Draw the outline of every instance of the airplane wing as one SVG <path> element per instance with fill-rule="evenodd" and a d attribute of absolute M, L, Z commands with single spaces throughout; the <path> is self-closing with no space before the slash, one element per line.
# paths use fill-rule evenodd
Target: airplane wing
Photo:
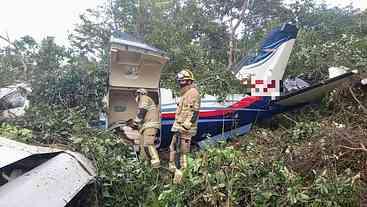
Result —
<path fill-rule="evenodd" d="M 327 80 L 311 86 L 303 88 L 299 90 L 284 96 L 280 97 L 280 99 L 273 101 L 273 104 L 288 107 L 296 106 L 310 103 L 315 101 L 319 99 L 326 94 L 331 91 L 335 88 L 339 86 L 344 82 L 353 76 L 355 73 L 352 72 L 348 72 L 344 74 Z"/>

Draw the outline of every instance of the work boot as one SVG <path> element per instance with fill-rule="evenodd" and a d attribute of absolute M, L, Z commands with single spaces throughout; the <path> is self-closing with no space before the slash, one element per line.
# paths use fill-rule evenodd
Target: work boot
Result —
<path fill-rule="evenodd" d="M 174 173 L 176 170 L 175 162 L 171 162 L 171 160 L 168 164 L 168 168 L 170 172 Z"/>
<path fill-rule="evenodd" d="M 182 156 L 181 154 L 180 161 L 181 169 L 186 169 L 188 164 L 187 159 L 187 154 L 183 154 Z"/>
<path fill-rule="evenodd" d="M 159 168 L 160 164 L 160 161 L 158 153 L 155 147 L 155 146 L 150 145 L 149 144 L 148 149 L 151 159 L 151 164 L 153 168 Z"/>
<path fill-rule="evenodd" d="M 183 174 L 181 170 L 177 169 L 175 171 L 173 182 L 175 184 L 180 184 L 182 181 Z"/>

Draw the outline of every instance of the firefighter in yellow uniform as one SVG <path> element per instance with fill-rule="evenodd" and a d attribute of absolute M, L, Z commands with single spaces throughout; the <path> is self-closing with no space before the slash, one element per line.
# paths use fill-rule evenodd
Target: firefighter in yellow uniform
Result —
<path fill-rule="evenodd" d="M 169 169 L 175 173 L 174 180 L 175 183 L 180 183 L 182 178 L 182 172 L 187 166 L 187 156 L 190 151 L 191 138 L 196 135 L 197 131 L 197 123 L 198 119 L 201 100 L 197 87 L 193 84 L 194 80 L 193 73 L 189 70 L 182 70 L 177 74 L 176 79 L 180 86 L 180 90 L 181 96 L 179 103 L 177 107 L 175 117 L 175 121 L 173 125 L 171 130 L 174 134 L 170 145 L 170 154 Z M 179 158 L 176 157 L 176 144 L 179 144 L 179 148 L 180 152 L 179 154 Z M 180 169 L 177 169 L 175 162 L 176 159 L 180 159 L 179 160 Z M 180 143 L 176 142 L 180 139 Z"/>
<path fill-rule="evenodd" d="M 145 153 L 145 146 L 148 150 L 148 152 L 151 159 L 151 163 L 152 167 L 157 168 L 160 166 L 160 161 L 158 153 L 154 144 L 159 127 L 160 129 L 160 124 L 159 111 L 156 105 L 152 99 L 147 95 L 147 91 L 144 89 L 138 89 L 136 93 L 136 101 L 138 104 L 138 108 L 136 117 L 134 121 L 136 126 L 137 125 L 139 129 L 140 139 L 139 143 L 140 145 L 140 151 L 144 157 Z"/>

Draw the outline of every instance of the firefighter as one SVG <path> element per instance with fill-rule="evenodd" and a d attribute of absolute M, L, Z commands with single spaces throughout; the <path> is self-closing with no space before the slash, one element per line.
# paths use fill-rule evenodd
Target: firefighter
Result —
<path fill-rule="evenodd" d="M 190 151 L 191 138 L 196 135 L 197 131 L 197 122 L 199 114 L 200 104 L 201 99 L 198 90 L 194 84 L 193 85 L 194 80 L 193 73 L 189 70 L 182 70 L 177 74 L 176 79 L 180 87 L 181 98 L 177 107 L 174 124 L 173 125 L 171 131 L 174 134 L 170 145 L 170 154 L 169 167 L 170 171 L 175 172 L 174 181 L 176 183 L 180 183 L 182 176 L 182 172 L 187 166 L 187 156 Z M 177 150 L 179 150 L 179 157 L 177 157 L 176 145 L 177 143 L 179 147 Z M 180 169 L 175 163 L 176 159 L 180 159 L 179 160 Z"/>
<path fill-rule="evenodd" d="M 158 153 L 156 148 L 154 144 L 158 130 L 160 127 L 159 115 L 159 111 L 156 105 L 152 99 L 147 94 L 147 89 L 138 89 L 136 93 L 136 101 L 138 104 L 138 108 L 136 117 L 133 123 L 138 126 L 140 137 L 140 142 L 139 140 L 140 147 L 140 151 L 143 156 L 145 156 L 145 146 L 148 150 L 148 152 L 151 159 L 151 164 L 153 168 L 158 168 L 160 165 L 160 161 Z"/>

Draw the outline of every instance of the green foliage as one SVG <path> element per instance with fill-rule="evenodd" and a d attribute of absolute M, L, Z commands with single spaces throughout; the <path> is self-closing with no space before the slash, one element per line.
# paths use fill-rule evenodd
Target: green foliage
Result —
<path fill-rule="evenodd" d="M 29 76 L 33 70 L 34 56 L 37 50 L 37 46 L 38 46 L 33 38 L 29 36 L 25 36 L 13 42 L 9 43 L 9 46 L 4 47 L 0 49 L 0 73 L 2 74 L 0 78 L 0 87 L 1 87 L 13 84 L 17 82 L 23 82 L 28 80 Z"/>
<path fill-rule="evenodd" d="M 173 88 L 177 85 L 172 81 L 176 73 L 184 68 L 191 68 L 198 80 L 202 80 L 198 84 L 204 92 L 217 95 L 223 97 L 232 92 L 242 92 L 239 88 L 239 83 L 230 72 L 226 71 L 228 43 L 228 35 L 225 24 L 219 24 L 215 22 L 215 17 L 204 11 L 198 2 L 194 1 L 189 1 L 182 4 L 178 1 L 153 1 L 149 3 L 141 1 L 119 1 L 112 1 L 111 6 L 101 8 L 88 12 L 81 17 L 81 24 L 75 31 L 71 37 L 72 43 L 76 46 L 84 51 L 95 51 L 99 48 L 108 48 L 108 31 L 123 31 L 132 33 L 139 38 L 166 51 L 170 59 L 169 64 L 164 68 L 162 78 L 162 86 Z M 149 8 L 143 13 L 140 8 Z M 223 89 L 218 89 L 218 82 Z"/>
<path fill-rule="evenodd" d="M 337 176 L 339 177 L 333 176 L 330 172 L 328 176 L 326 170 L 317 176 L 315 180 L 314 187 L 312 190 L 312 194 L 314 194 L 315 200 L 312 202 L 312 206 L 358 206 L 358 203 L 355 202 L 358 198 L 354 193 L 356 189 L 353 185 L 352 176 L 350 172 L 346 171 L 344 176 Z"/>
<path fill-rule="evenodd" d="M 295 127 L 292 128 L 292 133 L 289 138 L 293 141 L 297 143 L 298 142 L 306 140 L 310 140 L 312 136 L 317 136 L 319 133 L 321 128 L 319 123 L 317 122 L 297 122 L 295 126 Z"/>
<path fill-rule="evenodd" d="M 27 112 L 25 119 L 25 125 L 32 129 L 34 136 L 34 140 L 36 143 L 49 144 L 72 144 L 72 136 L 75 130 L 75 128 L 86 127 L 87 125 L 86 117 L 83 117 L 85 109 L 78 107 L 66 109 L 62 106 L 54 105 L 38 105 L 34 106 L 31 106 Z"/>
<path fill-rule="evenodd" d="M 104 206 L 146 206 L 147 203 L 154 203 L 155 193 L 159 188 L 160 183 L 159 172 L 150 168 L 148 165 L 135 159 L 130 148 L 121 142 L 118 137 L 110 132 L 103 130 L 78 128 L 73 135 L 73 143 L 79 151 L 83 153 L 93 161 L 94 161 L 97 168 L 97 172 L 100 183 L 101 183 Z"/>
<path fill-rule="evenodd" d="M 10 52 L 10 48 L 3 48 L 5 49 L 0 49 L 0 73 L 2 74 L 0 77 L 0 87 L 3 87 L 11 84 L 17 81 L 20 75 L 21 77 L 22 72 L 21 68 L 22 66 L 16 55 L 11 51 Z"/>
<path fill-rule="evenodd" d="M 15 125 L 5 123 L 1 123 L 0 126 L 0 136 L 7 138 L 9 138 L 22 142 L 29 142 L 32 138 L 32 131 L 28 129 L 15 126 Z"/>
<path fill-rule="evenodd" d="M 175 73 L 184 68 L 191 68 L 194 72 L 198 86 L 202 93 L 219 95 L 220 99 L 231 93 L 243 92 L 238 82 L 226 68 L 228 63 L 228 54 L 231 31 L 227 19 L 232 18 L 238 19 L 242 1 L 223 1 L 191 0 L 187 1 L 163 0 L 146 1 L 126 0 L 113 0 L 110 4 L 87 11 L 80 16 L 80 21 L 70 38 L 73 48 L 66 48 L 55 44 L 53 38 L 46 38 L 39 44 L 29 36 L 13 42 L 15 46 L 0 48 L 0 86 L 20 81 L 26 81 L 32 84 L 31 105 L 24 120 L 19 121 L 25 128 L 3 123 L 0 127 L 0 135 L 33 144 L 57 144 L 83 153 L 94 162 L 102 189 L 102 198 L 105 206 L 356 206 L 361 185 L 353 179 L 359 166 L 352 158 L 336 162 L 342 155 L 338 154 L 341 149 L 328 148 L 324 138 L 331 138 L 325 135 L 324 125 L 317 123 L 315 118 L 298 118 L 296 125 L 290 125 L 281 136 L 270 130 L 248 135 L 240 148 L 224 145 L 197 152 L 190 157 L 189 167 L 184 173 L 184 182 L 180 185 L 171 184 L 172 175 L 162 169 L 158 170 L 151 169 L 148 164 L 135 159 L 130 148 L 122 144 L 117 136 L 108 131 L 89 128 L 89 122 L 96 119 L 99 111 L 103 110 L 102 99 L 106 91 L 106 70 L 108 66 L 109 38 L 113 31 L 124 31 L 132 33 L 141 39 L 166 51 L 171 60 L 162 73 L 162 86 L 176 88 L 174 80 Z M 235 48 L 237 57 L 250 53 L 249 48 L 257 46 L 267 31 L 285 20 L 295 20 L 300 28 L 297 44 L 292 54 L 288 68 L 290 76 L 309 72 L 313 81 L 327 77 L 327 67 L 344 65 L 353 69 L 365 70 L 367 65 L 366 12 L 357 13 L 353 8 L 328 8 L 323 5 L 316 5 L 313 0 L 301 0 L 287 7 L 279 0 L 269 1 L 253 1 L 243 22 L 240 34 L 236 34 Z M 306 174 L 291 162 L 310 159 L 311 164 Z M 338 121 L 350 119 L 359 121 L 358 107 L 353 107 L 353 117 L 338 117 Z M 349 110 L 348 106 L 334 102 L 343 111 Z M 28 70 L 25 75 L 21 57 L 25 62 Z M 365 155 L 352 156 L 363 160 Z M 315 163 L 315 156 L 320 162 Z"/>
<path fill-rule="evenodd" d="M 290 75 L 295 75 L 306 74 L 310 77 L 305 76 L 309 81 L 313 83 L 319 80 L 327 78 L 328 74 L 327 68 L 334 66 L 345 66 L 354 69 L 365 70 L 367 57 L 365 52 L 367 48 L 365 43 L 366 33 L 365 17 L 366 13 L 360 13 L 351 7 L 341 8 L 329 8 L 324 5 L 318 5 L 308 0 L 298 5 L 291 5 L 298 11 L 296 15 L 300 29 L 296 44 L 288 65 L 287 72 Z"/>
<path fill-rule="evenodd" d="M 183 184 L 177 185 L 171 183 L 172 176 L 165 174 L 165 171 L 152 169 L 145 163 L 135 159 L 130 148 L 120 142 L 118 137 L 110 132 L 103 130 L 87 128 L 83 126 L 74 124 L 71 138 L 72 142 L 68 146 L 85 154 L 97 167 L 98 180 L 101 185 L 102 195 L 104 206 L 248 206 L 357 206 L 358 195 L 356 194 L 359 190 L 353 180 L 351 172 L 347 170 L 338 175 L 325 170 L 319 173 L 314 170 L 315 176 L 307 180 L 296 172 L 291 170 L 282 160 L 272 160 L 262 155 L 261 147 L 256 144 L 249 148 L 236 149 L 230 146 L 223 145 L 198 152 L 189 158 L 189 167 L 184 173 Z M 30 131 L 3 124 L 0 129 L 1 136 L 9 136 L 22 141 L 33 142 Z"/>
<path fill-rule="evenodd" d="M 69 108 L 79 106 L 85 106 L 89 112 L 92 112 L 101 106 L 97 102 L 101 100 L 104 94 L 105 89 L 103 83 L 105 74 L 96 62 L 88 60 L 86 57 L 80 56 L 75 56 L 64 48 L 57 45 L 53 42 L 53 39 L 46 39 L 41 44 L 36 60 L 36 68 L 33 72 L 32 85 L 32 93 L 30 99 L 32 104 L 43 104 L 50 105 L 54 104 L 64 106 L 64 108 Z"/>
<path fill-rule="evenodd" d="M 97 120 L 98 113 L 103 110 L 102 99 L 105 93 L 106 89 L 105 83 L 106 75 L 101 64 L 84 56 L 76 54 L 71 51 L 59 46 L 55 44 L 53 38 L 46 38 L 39 45 L 34 42 L 23 44 L 17 43 L 26 56 L 32 59 L 32 64 L 29 65 L 31 77 L 29 82 L 31 83 L 32 93 L 28 98 L 30 99 L 30 106 L 23 121 L 23 125 L 33 130 L 34 137 L 37 143 L 49 144 L 56 143 L 68 144 L 73 131 L 73 127 L 81 125 L 85 127 L 92 120 Z"/>
<path fill-rule="evenodd" d="M 106 10 L 104 7 L 100 7 L 94 10 L 89 9 L 83 14 L 80 15 L 80 19 L 81 23 L 79 23 L 73 33 L 69 37 L 71 43 L 76 51 L 83 55 L 91 53 L 95 56 L 100 57 L 107 57 L 109 47 L 108 44 L 111 34 L 112 25 L 109 21 L 108 14 L 105 14 Z"/>
<path fill-rule="evenodd" d="M 343 206 L 348 203 L 351 206 L 357 206 L 356 188 L 349 176 L 341 175 L 335 176 L 323 174 L 315 176 L 314 180 L 305 180 L 302 176 L 291 170 L 281 161 L 269 160 L 251 155 L 252 152 L 245 152 L 236 150 L 232 147 L 224 147 L 212 149 L 198 153 L 195 158 L 190 164 L 189 168 L 185 173 L 185 179 L 182 185 L 166 185 L 159 197 L 162 206 L 186 206 L 188 203 L 191 206 L 333 206 Z"/>

